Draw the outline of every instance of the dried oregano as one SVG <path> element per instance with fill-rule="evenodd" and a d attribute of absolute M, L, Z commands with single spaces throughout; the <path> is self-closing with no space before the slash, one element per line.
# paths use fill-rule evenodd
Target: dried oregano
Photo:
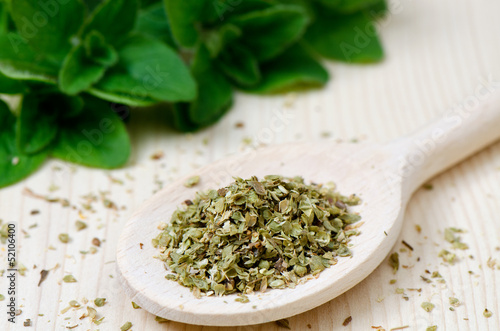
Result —
<path fill-rule="evenodd" d="M 360 220 L 360 216 L 348 211 L 348 206 L 360 204 L 357 196 L 345 197 L 336 192 L 334 184 L 320 185 L 314 184 L 306 185 L 301 177 L 287 178 L 279 176 L 267 176 L 261 182 L 255 177 L 245 180 L 238 178 L 230 185 L 224 188 L 197 193 L 193 201 L 187 199 L 182 206 L 173 213 L 170 224 L 161 226 L 163 231 L 151 242 L 162 251 L 158 257 L 166 263 L 171 271 L 166 277 L 192 289 L 198 298 L 202 293 L 220 295 L 235 293 L 250 293 L 254 291 L 264 291 L 268 288 L 279 288 L 294 287 L 305 275 L 315 275 L 337 262 L 337 257 L 351 256 L 348 246 L 349 237 L 359 234 L 355 226 L 347 226 Z"/>

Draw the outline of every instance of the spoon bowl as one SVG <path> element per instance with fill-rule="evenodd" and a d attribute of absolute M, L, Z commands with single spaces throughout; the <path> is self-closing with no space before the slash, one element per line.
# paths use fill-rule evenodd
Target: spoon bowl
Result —
<path fill-rule="evenodd" d="M 119 278 L 126 292 L 132 300 L 151 313 L 167 319 L 191 324 L 225 326 L 257 324 L 288 317 L 312 309 L 340 295 L 367 277 L 386 257 L 399 235 L 406 205 L 413 192 L 426 180 L 500 137 L 500 94 L 495 92 L 477 106 L 471 114 L 458 126 L 444 117 L 411 136 L 399 139 L 387 145 L 359 144 L 309 143 L 280 145 L 255 150 L 218 161 L 174 182 L 151 198 L 133 215 L 124 228 L 119 241 L 117 255 L 117 266 Z M 351 209 L 361 215 L 360 235 L 351 238 L 353 256 L 338 259 L 338 263 L 323 271 L 316 277 L 295 287 L 279 290 L 274 289 L 247 295 L 250 301 L 246 304 L 235 302 L 236 294 L 219 297 L 212 296 L 196 299 L 189 289 L 164 278 L 167 273 L 163 262 L 152 257 L 160 252 L 152 246 L 151 240 L 159 234 L 158 225 L 162 222 L 169 222 L 173 211 L 187 199 L 192 199 L 196 191 L 227 186 L 235 177 L 249 178 L 253 176 L 262 177 L 270 174 L 275 174 L 292 177 L 300 175 L 308 182 L 324 183 L 332 181 L 336 183 L 339 192 L 344 195 L 357 194 L 362 200 L 362 204 Z M 188 189 L 182 184 L 193 174 L 201 177 L 200 184 Z"/>

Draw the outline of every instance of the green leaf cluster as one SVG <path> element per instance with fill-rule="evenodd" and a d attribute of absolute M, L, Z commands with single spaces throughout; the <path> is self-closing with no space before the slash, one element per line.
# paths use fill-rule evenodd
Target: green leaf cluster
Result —
<path fill-rule="evenodd" d="M 163 0 L 171 33 L 176 46 L 190 56 L 191 70 L 198 84 L 198 98 L 191 103 L 181 103 L 176 106 L 176 125 L 183 130 L 193 130 L 212 123 L 219 119 L 231 105 L 234 88 L 254 93 L 277 93 L 293 89 L 323 86 L 330 77 L 320 62 L 321 57 L 356 63 L 376 62 L 382 59 L 383 53 L 374 23 L 386 10 L 385 0 L 317 0 L 313 1 L 289 0 L 191 0 L 187 1 Z"/>
<path fill-rule="evenodd" d="M 48 155 L 91 167 L 110 168 L 119 167 L 126 163 L 130 153 L 130 140 L 123 122 L 113 109 L 119 109 L 118 104 L 133 106 L 143 106 L 166 102 L 187 102 L 195 99 L 197 94 L 196 83 L 188 67 L 166 38 L 158 38 L 151 36 L 163 30 L 151 31 L 152 23 L 143 31 L 136 29 L 151 16 L 140 8 L 149 2 L 134 0 L 72 1 L 52 0 L 42 1 L 20 0 L 0 1 L 0 94 L 19 95 L 21 101 L 16 109 L 11 109 L 4 103 L 0 103 L 0 187 L 12 184 L 24 178 L 39 167 Z"/>
<path fill-rule="evenodd" d="M 357 63 L 376 62 L 384 56 L 373 22 L 385 12 L 385 0 L 68 0 L 0 0 L 0 94 L 18 95 L 21 101 L 15 110 L 1 102 L 0 187 L 11 184 L 25 177 L 39 166 L 48 155 L 88 166 L 107 168 L 118 167 L 126 163 L 130 150 L 130 142 L 124 124 L 113 109 L 123 109 L 121 105 L 140 107 L 169 103 L 173 105 L 173 125 L 184 131 L 195 130 L 216 122 L 231 107 L 235 89 L 256 93 L 279 93 L 287 90 L 323 86 L 330 77 L 320 61 L 325 58 Z"/>

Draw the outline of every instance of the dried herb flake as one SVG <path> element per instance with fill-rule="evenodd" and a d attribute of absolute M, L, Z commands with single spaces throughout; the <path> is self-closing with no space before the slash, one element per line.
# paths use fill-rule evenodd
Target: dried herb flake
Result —
<path fill-rule="evenodd" d="M 435 305 L 429 302 L 423 302 L 421 305 L 421 306 L 426 312 L 430 312 L 434 309 Z"/>

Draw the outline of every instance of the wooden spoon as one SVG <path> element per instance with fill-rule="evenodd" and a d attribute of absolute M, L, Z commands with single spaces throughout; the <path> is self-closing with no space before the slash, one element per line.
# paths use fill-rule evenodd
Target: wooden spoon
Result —
<path fill-rule="evenodd" d="M 221 160 L 196 171 L 201 178 L 200 184 L 192 188 L 187 188 L 182 185 L 189 176 L 178 180 L 158 193 L 143 205 L 129 220 L 121 235 L 117 252 L 117 267 L 121 282 L 131 300 L 153 314 L 167 319 L 191 324 L 229 326 L 256 324 L 284 318 L 312 309 L 338 296 L 364 279 L 384 260 L 396 241 L 402 227 L 404 211 L 408 201 L 412 194 L 422 183 L 468 156 L 500 138 L 500 91 L 486 90 L 479 91 L 477 96 L 468 98 L 464 107 L 448 112 L 432 124 L 410 136 L 402 138 L 386 145 L 368 144 L 336 144 L 329 142 L 280 145 L 261 149 Z M 168 222 L 173 211 L 186 199 L 191 199 L 198 190 L 223 187 L 232 181 L 232 176 L 247 178 L 253 175 L 260 177 L 270 174 L 278 174 L 286 176 L 303 176 L 307 182 L 312 181 L 319 183 L 335 181 L 341 194 L 357 193 L 364 201 L 355 211 L 359 212 L 364 223 L 360 228 L 361 234 L 352 239 L 353 258 L 339 258 L 337 264 L 325 270 L 315 279 L 299 285 L 295 289 L 271 290 L 248 295 L 250 302 L 245 304 L 234 301 L 237 296 L 209 297 L 195 298 L 189 289 L 164 278 L 166 274 L 164 263 L 152 257 L 159 252 L 151 245 L 151 239 L 159 233 L 158 226 L 161 222 Z"/>

